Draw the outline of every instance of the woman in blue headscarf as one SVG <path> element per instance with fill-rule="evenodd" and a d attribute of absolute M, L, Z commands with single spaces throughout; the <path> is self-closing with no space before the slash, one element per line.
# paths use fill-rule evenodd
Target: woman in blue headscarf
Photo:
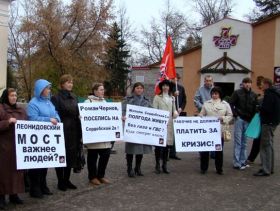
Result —
<path fill-rule="evenodd" d="M 34 92 L 34 96 L 29 103 L 27 107 L 27 111 L 28 119 L 32 121 L 37 121 L 50 122 L 55 125 L 60 122 L 60 118 L 54 106 L 50 100 L 51 83 L 44 79 L 40 79 L 35 82 Z M 39 169 L 30 169 L 28 174 L 30 178 L 30 196 L 37 198 L 42 198 L 43 194 L 48 195 L 52 195 L 52 194 L 47 186 L 46 178 L 47 174 L 47 168 L 41 168 Z"/>

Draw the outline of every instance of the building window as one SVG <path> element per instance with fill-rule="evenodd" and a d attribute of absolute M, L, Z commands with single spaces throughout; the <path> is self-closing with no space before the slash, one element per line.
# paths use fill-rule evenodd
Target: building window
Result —
<path fill-rule="evenodd" d="M 144 76 L 136 76 L 136 82 L 144 82 Z"/>

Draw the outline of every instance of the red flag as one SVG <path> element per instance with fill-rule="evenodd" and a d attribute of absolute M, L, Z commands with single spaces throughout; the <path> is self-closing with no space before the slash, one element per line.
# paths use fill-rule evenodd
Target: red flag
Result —
<path fill-rule="evenodd" d="M 176 78 L 176 72 L 174 58 L 174 54 L 172 46 L 172 41 L 170 36 L 169 35 L 167 41 L 166 45 L 162 59 L 160 66 L 160 76 L 158 80 L 157 81 L 155 88 L 155 94 L 159 94 L 160 92 L 158 85 L 162 80 L 167 79 L 169 80 L 172 79 Z"/>

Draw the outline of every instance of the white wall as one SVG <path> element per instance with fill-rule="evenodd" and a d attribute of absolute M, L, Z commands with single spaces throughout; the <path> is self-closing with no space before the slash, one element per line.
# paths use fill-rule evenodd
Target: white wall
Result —
<path fill-rule="evenodd" d="M 202 29 L 202 51 L 201 68 L 205 66 L 222 57 L 223 57 L 224 52 L 227 52 L 227 56 L 249 69 L 251 70 L 251 64 L 252 42 L 252 28 L 251 24 L 236 20 L 226 18 L 218 22 Z M 228 49 L 220 49 L 216 47 L 213 41 L 213 36 L 220 36 L 221 30 L 224 27 L 231 27 L 230 35 L 239 35 L 238 37 L 237 44 Z M 224 82 L 235 83 L 235 89 L 238 88 L 240 83 L 244 77 L 250 76 L 250 74 L 229 73 L 225 75 L 218 73 L 216 74 L 211 74 L 216 82 Z M 201 74 L 201 86 L 203 83 L 205 74 Z M 230 65 L 226 67 L 231 68 Z"/>
<path fill-rule="evenodd" d="M 251 62 L 252 40 L 252 28 L 250 24 L 236 20 L 228 19 L 224 19 L 205 28 L 202 31 L 202 62 L 201 66 L 203 67 L 217 59 L 223 56 L 223 52 L 227 52 L 228 56 L 234 60 L 240 63 L 249 69 L 251 68 Z M 237 45 L 233 46 L 229 49 L 220 49 L 215 46 L 213 40 L 213 36 L 219 36 L 223 27 L 231 27 L 231 35 L 239 35 Z"/>

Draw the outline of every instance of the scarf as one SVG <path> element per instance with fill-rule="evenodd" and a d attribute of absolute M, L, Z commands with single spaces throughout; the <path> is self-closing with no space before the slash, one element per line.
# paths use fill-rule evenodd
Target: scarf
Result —
<path fill-rule="evenodd" d="M 8 96 L 8 89 L 5 89 L 2 94 L 1 99 L 0 97 L 0 102 L 3 104 L 5 104 L 9 106 L 13 109 L 16 109 L 16 102 L 15 104 L 11 104 L 9 101 Z"/>

